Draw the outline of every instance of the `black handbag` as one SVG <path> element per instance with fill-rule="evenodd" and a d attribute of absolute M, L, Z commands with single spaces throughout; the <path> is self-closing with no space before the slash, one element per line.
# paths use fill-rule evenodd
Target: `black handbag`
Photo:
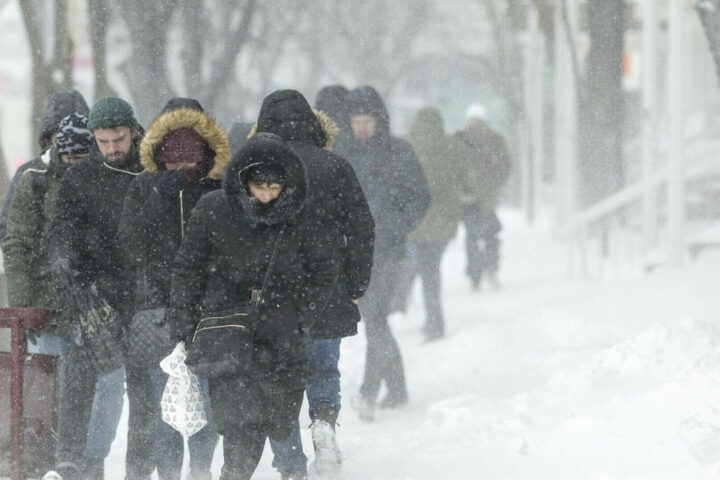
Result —
<path fill-rule="evenodd" d="M 276 239 L 261 289 L 252 291 L 249 303 L 221 311 L 204 314 L 197 325 L 190 345 L 187 350 L 186 365 L 192 373 L 201 378 L 214 378 L 226 376 L 236 376 L 247 373 L 252 360 L 254 333 L 263 301 L 264 293 L 276 259 L 279 246 L 284 230 L 280 230 Z"/>
<path fill-rule="evenodd" d="M 161 360 L 171 352 L 176 344 L 171 337 L 166 320 L 167 308 L 163 307 L 142 309 L 134 315 L 126 332 L 125 339 L 125 345 L 127 352 L 127 362 L 137 366 L 157 366 Z"/>

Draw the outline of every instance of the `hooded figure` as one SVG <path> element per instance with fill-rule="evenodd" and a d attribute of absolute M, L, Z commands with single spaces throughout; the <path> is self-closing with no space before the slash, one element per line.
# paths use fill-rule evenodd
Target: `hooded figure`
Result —
<path fill-rule="evenodd" d="M 344 114 L 345 101 L 349 92 L 348 89 L 341 85 L 329 85 L 321 89 L 317 94 L 315 102 L 315 108 L 327 114 L 338 126 L 342 130 L 346 130 L 349 126 L 346 118 Z"/>
<path fill-rule="evenodd" d="M 53 137 L 57 134 L 61 120 L 72 113 L 87 116 L 89 111 L 88 106 L 83 96 L 78 92 L 74 90 L 67 92 L 59 92 L 52 95 L 43 115 L 38 141 L 41 149 L 41 155 L 25 163 L 17 169 L 12 179 L 0 213 L 0 242 L 5 238 L 8 213 L 15 190 L 24 172 L 29 169 L 44 170 L 50 162 L 51 155 L 49 149 L 53 142 Z"/>
<path fill-rule="evenodd" d="M 192 210 L 201 197 L 221 187 L 221 176 L 230 159 L 229 140 L 218 124 L 205 113 L 199 103 L 194 99 L 175 98 L 169 101 L 148 129 L 140 146 L 140 159 L 145 171 L 133 180 L 126 196 L 121 218 L 119 233 L 127 260 L 135 272 L 135 311 L 147 310 L 144 319 L 163 314 L 169 302 L 173 261 L 179 247 Z M 139 362 L 150 372 L 156 407 L 150 410 L 156 413 L 148 426 L 155 431 L 155 459 L 160 480 L 180 480 L 183 462 L 184 442 L 181 434 L 168 425 L 157 415 L 167 377 L 158 367 L 156 360 L 145 357 L 128 360 Z M 198 478 L 210 475 L 210 467 L 218 436 L 210 415 L 208 425 L 188 440 L 191 473 Z M 132 334 L 142 335 L 143 329 Z"/>
<path fill-rule="evenodd" d="M 256 131 L 276 134 L 286 141 L 295 154 L 301 159 L 308 181 L 308 198 L 306 209 L 313 214 L 320 228 L 329 228 L 334 239 L 334 250 L 341 267 L 339 279 L 323 315 L 318 318 L 310 332 L 313 341 L 308 344 L 311 359 L 310 383 L 307 392 L 315 453 L 315 470 L 331 472 L 340 466 L 339 450 L 334 439 L 335 424 L 340 407 L 340 374 L 338 368 L 340 338 L 356 334 L 360 315 L 356 302 L 364 295 L 370 280 L 374 237 L 374 224 L 370 210 L 354 171 L 347 161 L 330 151 L 338 131 L 332 119 L 323 112 L 312 109 L 303 95 L 296 90 L 281 90 L 272 93 L 264 99 L 259 115 Z M 272 449 L 277 453 L 274 464 L 282 475 L 292 477 L 305 469 L 306 458 L 303 453 L 299 433 L 292 438 L 298 443 L 281 448 L 271 441 Z"/>
<path fill-rule="evenodd" d="M 375 224 L 374 260 L 370 285 L 359 305 L 366 328 L 368 338 L 365 373 L 359 396 L 352 400 L 362 419 L 372 420 L 381 384 L 386 383 L 387 395 L 378 405 L 382 408 L 392 408 L 401 406 L 409 402 L 401 353 L 388 322 L 390 306 L 399 277 L 401 261 L 406 254 L 407 238 L 423 217 L 431 200 L 426 178 L 411 146 L 405 141 L 391 136 L 388 113 L 383 101 L 373 88 L 366 86 L 351 91 L 346 98 L 345 110 L 351 125 L 352 137 L 338 148 L 337 153 L 348 160 L 356 173 L 370 207 Z"/>
<path fill-rule="evenodd" d="M 459 139 L 445 134 L 443 120 L 439 111 L 434 108 L 424 108 L 417 113 L 410 127 L 409 138 L 419 158 L 425 174 L 429 181 L 432 200 L 428 212 L 420 224 L 409 236 L 414 252 L 414 264 L 398 291 L 398 295 L 404 305 L 416 272 L 421 276 L 426 313 L 426 320 L 423 331 L 427 340 L 434 340 L 444 336 L 444 320 L 441 302 L 440 265 L 443 253 L 449 241 L 454 238 L 462 215 L 462 201 L 477 197 L 478 185 L 477 177 L 469 162 L 467 150 Z"/>
<path fill-rule="evenodd" d="M 175 261 L 171 295 L 175 336 L 182 339 L 193 331 L 199 319 L 197 314 L 202 308 L 203 316 L 226 314 L 239 306 L 250 303 L 253 290 L 261 290 L 273 251 L 277 251 L 274 265 L 269 274 L 259 314 L 261 319 L 254 328 L 252 359 L 244 373 L 210 379 L 210 393 L 215 421 L 223 438 L 224 462 L 221 479 L 249 479 L 259 462 L 266 438 L 285 442 L 291 434 L 299 413 L 307 375 L 308 360 L 305 347 L 306 334 L 325 307 L 337 277 L 338 268 L 331 253 L 329 233 L 307 219 L 304 207 L 308 197 L 307 182 L 301 160 L 277 136 L 264 133 L 255 136 L 233 157 L 224 174 L 223 189 L 203 196 L 193 211 L 182 244 Z"/>
<path fill-rule="evenodd" d="M 43 168 L 26 170 L 22 176 L 15 193 L 8 215 L 7 234 L 3 242 L 4 265 L 8 280 L 8 300 L 10 306 L 21 307 L 39 307 L 61 310 L 61 305 L 57 297 L 50 272 L 50 261 L 48 255 L 49 232 L 54 204 L 62 177 L 71 164 L 70 158 L 74 159 L 80 156 L 86 156 L 93 141 L 92 134 L 87 128 L 87 116 L 72 113 L 62 120 L 56 142 L 48 151 L 49 163 Z M 59 315 L 52 321 L 57 332 L 70 333 L 70 327 L 63 315 Z"/>
<path fill-rule="evenodd" d="M 487 279 L 491 287 L 498 288 L 497 273 L 499 269 L 500 251 L 500 240 L 498 235 L 503 227 L 495 211 L 501 189 L 507 182 L 511 168 L 511 161 L 506 143 L 502 136 L 492 130 L 485 120 L 486 113 L 482 110 L 481 117 L 470 117 L 464 129 L 456 134 L 462 140 L 469 151 L 470 161 L 478 179 L 479 190 L 476 200 L 463 204 L 463 216 L 467 229 L 466 242 L 467 264 L 466 273 L 470 278 L 473 289 L 479 289 L 483 276 Z M 478 115 L 477 110 L 468 110 L 470 114 Z"/>

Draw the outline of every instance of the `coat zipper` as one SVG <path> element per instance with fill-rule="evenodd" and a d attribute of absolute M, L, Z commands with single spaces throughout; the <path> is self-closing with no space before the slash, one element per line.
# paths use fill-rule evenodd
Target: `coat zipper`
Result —
<path fill-rule="evenodd" d="M 183 195 L 184 189 L 179 191 L 179 197 L 180 206 L 181 222 L 181 226 L 180 224 L 181 232 L 181 240 L 185 239 L 184 238 L 184 214 L 183 199 Z"/>

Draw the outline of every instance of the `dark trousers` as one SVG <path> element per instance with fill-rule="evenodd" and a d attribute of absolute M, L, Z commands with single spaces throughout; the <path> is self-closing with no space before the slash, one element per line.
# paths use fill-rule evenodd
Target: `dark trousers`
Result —
<path fill-rule="evenodd" d="M 498 235 L 501 230 L 502 226 L 495 212 L 475 205 L 463 205 L 463 216 L 466 229 L 465 243 L 467 258 L 467 265 L 466 272 L 475 286 L 479 284 L 484 272 L 491 273 L 496 273 L 499 267 L 500 249 L 500 242 Z"/>
<path fill-rule="evenodd" d="M 292 434 L 302 404 L 303 390 L 291 390 L 287 391 L 277 390 L 279 397 L 274 396 L 262 405 L 254 406 L 262 410 L 262 414 L 258 416 L 258 422 L 251 421 L 235 423 L 229 422 L 224 424 L 222 429 L 224 462 L 219 480 L 249 480 L 257 467 L 262 455 L 266 439 L 283 444 L 288 442 Z M 236 411 L 243 407 L 242 398 L 238 398 L 236 404 Z M 211 381 L 210 390 L 212 396 L 215 386 Z M 244 415 L 239 413 L 238 418 Z"/>
<path fill-rule="evenodd" d="M 59 406 L 58 439 L 56 449 L 57 463 L 71 462 L 81 469 L 85 468 L 85 449 L 98 376 L 88 365 L 82 353 L 82 347 L 72 344 L 68 353 L 62 394 Z M 127 392 L 130 409 L 128 432 L 128 444 L 126 456 L 126 479 L 143 479 L 149 477 L 154 469 L 152 450 L 152 428 L 147 425 L 152 425 L 152 390 L 147 369 L 138 369 L 129 365 L 125 367 Z"/>
<path fill-rule="evenodd" d="M 444 319 L 441 301 L 441 282 L 440 267 L 443 254 L 447 245 L 445 241 L 437 242 L 415 242 L 414 245 L 417 272 L 421 278 L 426 312 L 426 320 L 424 328 L 424 333 L 428 336 L 440 336 L 444 334 Z"/>
<path fill-rule="evenodd" d="M 360 392 L 363 397 L 373 404 L 376 400 L 382 383 L 384 380 L 390 398 L 407 398 L 407 392 L 402 357 L 399 347 L 393 335 L 388 322 L 389 307 L 399 276 L 400 259 L 387 255 L 376 255 L 372 269 L 370 285 L 365 295 L 360 301 L 359 306 L 366 329 L 367 345 L 364 377 Z"/>

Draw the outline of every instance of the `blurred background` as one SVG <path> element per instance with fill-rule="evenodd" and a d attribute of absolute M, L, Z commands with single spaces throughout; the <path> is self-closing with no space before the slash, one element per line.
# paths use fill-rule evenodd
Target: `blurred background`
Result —
<path fill-rule="evenodd" d="M 37 126 L 51 92 L 76 88 L 92 103 L 107 94 L 129 99 L 146 127 L 170 96 L 194 97 L 227 128 L 235 121 L 254 121 L 263 97 L 277 88 L 297 88 L 311 101 L 322 86 L 339 83 L 351 88 L 367 84 L 375 86 L 389 105 L 393 130 L 402 136 L 414 112 L 430 104 L 441 109 L 449 132 L 463 127 L 468 108 L 484 108 L 488 123 L 507 138 L 514 159 L 513 177 L 503 198 L 533 221 L 544 204 L 553 210 L 558 235 L 570 240 L 570 270 L 592 271 L 599 259 L 625 255 L 650 267 L 659 262 L 679 264 L 687 257 L 688 247 L 720 244 L 720 236 L 706 232 L 720 214 L 719 107 L 717 56 L 720 43 L 720 0 L 395 0 L 273 0 L 0 0 L 0 150 L 6 168 L 0 168 L 0 195 L 8 173 L 37 153 Z"/>

